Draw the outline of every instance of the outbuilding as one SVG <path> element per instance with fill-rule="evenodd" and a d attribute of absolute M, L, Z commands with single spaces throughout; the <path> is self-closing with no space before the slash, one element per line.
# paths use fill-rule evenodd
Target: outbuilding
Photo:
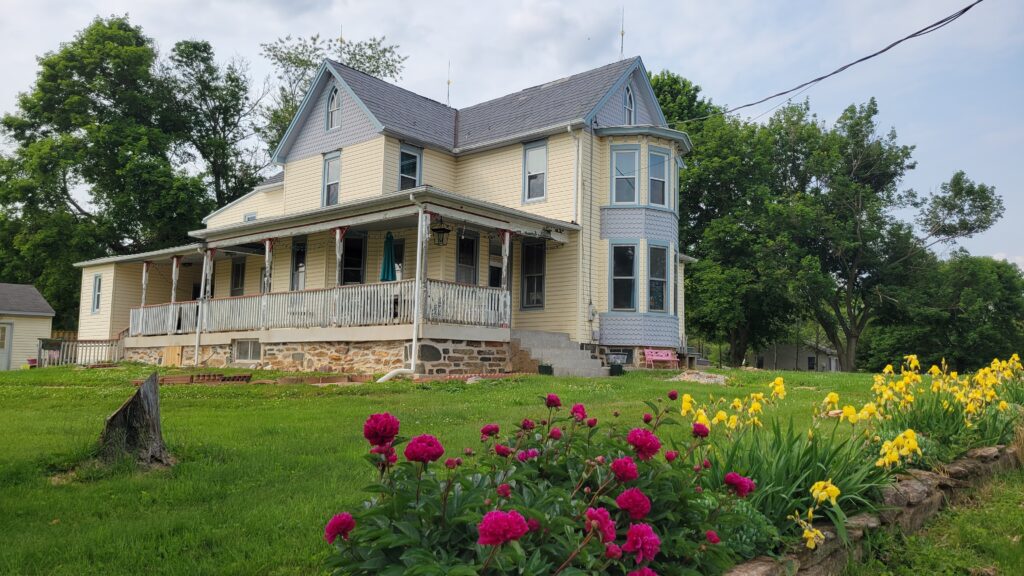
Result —
<path fill-rule="evenodd" d="M 36 359 L 39 339 L 51 337 L 52 321 L 55 311 L 33 285 L 0 283 L 0 370 L 12 370 L 28 364 L 30 359 Z"/>

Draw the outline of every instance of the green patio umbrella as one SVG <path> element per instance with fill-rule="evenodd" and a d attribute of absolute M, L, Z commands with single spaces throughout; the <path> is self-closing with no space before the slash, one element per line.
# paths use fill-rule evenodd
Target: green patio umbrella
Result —
<path fill-rule="evenodd" d="M 385 236 L 383 248 L 383 258 L 380 276 L 380 281 L 385 282 L 396 281 L 394 250 L 394 239 L 392 234 L 389 230 Z"/>

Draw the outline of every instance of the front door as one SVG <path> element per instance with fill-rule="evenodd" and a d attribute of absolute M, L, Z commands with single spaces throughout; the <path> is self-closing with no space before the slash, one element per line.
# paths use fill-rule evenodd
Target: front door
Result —
<path fill-rule="evenodd" d="M 7 323 L 0 323 L 0 371 L 10 370 L 11 351 L 13 332 L 13 324 Z"/>

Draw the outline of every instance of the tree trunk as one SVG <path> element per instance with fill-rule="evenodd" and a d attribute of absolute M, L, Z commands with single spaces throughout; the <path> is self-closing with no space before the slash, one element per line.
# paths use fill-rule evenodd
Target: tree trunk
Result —
<path fill-rule="evenodd" d="M 125 454 L 132 455 L 141 463 L 149 465 L 154 464 L 171 464 L 172 460 L 166 449 L 162 436 L 159 402 L 159 384 L 158 375 L 155 371 L 122 406 L 107 418 L 105 427 L 100 439 L 100 453 L 103 458 L 111 460 Z"/>
<path fill-rule="evenodd" d="M 859 339 L 859 335 L 848 334 L 846 336 L 845 348 L 837 348 L 837 352 L 839 353 L 840 369 L 845 372 L 854 372 L 856 369 L 856 359 L 857 347 Z"/>

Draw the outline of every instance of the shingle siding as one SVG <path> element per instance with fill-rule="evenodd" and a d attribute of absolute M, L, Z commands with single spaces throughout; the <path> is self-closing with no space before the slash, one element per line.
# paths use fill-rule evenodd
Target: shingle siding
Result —
<path fill-rule="evenodd" d="M 600 227 L 602 239 L 627 238 L 641 238 L 671 245 L 675 245 L 678 239 L 678 220 L 675 214 L 669 211 L 642 207 L 607 207 L 601 207 Z"/>
<path fill-rule="evenodd" d="M 662 125 L 656 108 L 657 102 L 652 102 L 643 83 L 647 81 L 641 78 L 642 74 L 638 69 L 631 74 L 629 81 L 616 89 L 598 111 L 595 116 L 599 126 L 616 126 L 628 124 L 625 117 L 624 104 L 624 97 L 626 85 L 630 86 L 634 94 L 636 125 Z"/>
<path fill-rule="evenodd" d="M 600 343 L 604 345 L 677 347 L 680 343 L 679 332 L 679 322 L 677 317 L 665 314 L 637 313 L 607 313 L 601 315 L 601 326 Z"/>

